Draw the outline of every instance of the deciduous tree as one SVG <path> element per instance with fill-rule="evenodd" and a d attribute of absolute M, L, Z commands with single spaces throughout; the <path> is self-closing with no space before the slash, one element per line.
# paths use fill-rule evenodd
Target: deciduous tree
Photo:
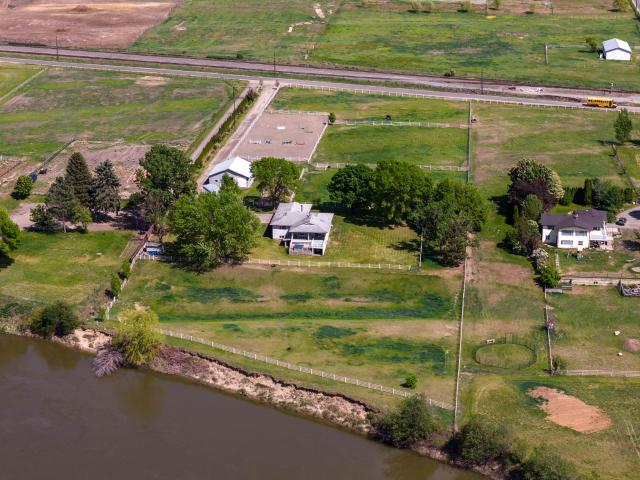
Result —
<path fill-rule="evenodd" d="M 84 233 L 88 232 L 88 224 L 92 222 L 92 217 L 90 211 L 85 207 L 77 201 L 76 202 L 72 210 L 71 221 L 74 225 L 79 225 Z"/>
<path fill-rule="evenodd" d="M 31 193 L 33 186 L 33 181 L 31 177 L 27 175 L 21 175 L 17 180 L 12 193 L 12 197 L 19 200 L 26 199 Z"/>
<path fill-rule="evenodd" d="M 436 423 L 428 410 L 426 400 L 423 395 L 417 395 L 403 400 L 399 408 L 395 411 L 389 413 L 379 420 L 377 424 L 377 431 L 380 438 L 384 441 L 400 448 L 406 448 L 411 446 L 420 441 L 426 440 L 430 438 L 436 430 Z"/>
<path fill-rule="evenodd" d="M 630 117 L 627 109 L 622 109 L 618 114 L 614 123 L 615 136 L 618 143 L 621 144 L 628 142 L 630 140 L 633 127 L 632 121 Z"/>
<path fill-rule="evenodd" d="M 263 193 L 273 204 L 287 200 L 295 190 L 299 182 L 300 170 L 299 166 L 282 158 L 265 157 L 255 162 L 251 165 L 251 170 L 258 187 Z"/>
<path fill-rule="evenodd" d="M 545 212 L 558 202 L 564 195 L 564 190 L 560 178 L 557 173 L 546 166 L 528 158 L 523 158 L 509 172 L 511 182 L 509 190 L 510 201 L 514 204 L 520 204 L 528 195 L 533 194 L 539 198 L 543 205 Z"/>
<path fill-rule="evenodd" d="M 13 222 L 5 209 L 0 207 L 0 256 L 6 255 L 17 248 L 21 238 L 21 233 L 18 225 Z"/>
<path fill-rule="evenodd" d="M 349 165 L 337 171 L 332 177 L 327 187 L 332 201 L 343 208 L 351 210 L 366 210 L 370 208 L 372 201 L 372 184 L 374 176 L 374 170 L 365 165 L 358 164 L 356 165 Z"/>
<path fill-rule="evenodd" d="M 80 322 L 76 313 L 72 306 L 63 301 L 58 301 L 39 310 L 35 313 L 31 321 L 30 328 L 33 333 L 46 337 L 54 335 L 59 336 L 63 336 L 73 332 Z"/>
<path fill-rule="evenodd" d="M 122 353 L 128 364 L 136 366 L 151 363 L 157 354 L 160 344 L 160 336 L 156 329 L 159 323 L 157 314 L 149 310 L 138 309 L 134 309 L 123 312 L 119 318 L 120 322 L 116 326 L 116 330 L 113 341 L 114 346 Z"/>

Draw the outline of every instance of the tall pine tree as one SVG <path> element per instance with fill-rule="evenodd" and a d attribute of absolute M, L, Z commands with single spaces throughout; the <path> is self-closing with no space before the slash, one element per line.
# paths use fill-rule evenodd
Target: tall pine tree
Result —
<path fill-rule="evenodd" d="M 59 176 L 55 180 L 51 186 L 47 195 L 45 202 L 46 207 L 48 211 L 53 217 L 62 222 L 64 231 L 66 232 L 66 222 L 70 221 L 75 203 L 74 189 L 65 177 Z"/>
<path fill-rule="evenodd" d="M 96 167 L 91 187 L 91 207 L 94 212 L 104 214 L 111 212 L 119 212 L 120 200 L 119 192 L 120 182 L 114 171 L 112 162 L 107 160 Z"/>
<path fill-rule="evenodd" d="M 88 208 L 91 206 L 91 197 L 90 188 L 91 190 L 92 177 L 86 162 L 82 154 L 78 152 L 74 152 L 69 159 L 66 169 L 65 176 L 66 180 L 72 186 L 75 197 L 83 207 Z"/>

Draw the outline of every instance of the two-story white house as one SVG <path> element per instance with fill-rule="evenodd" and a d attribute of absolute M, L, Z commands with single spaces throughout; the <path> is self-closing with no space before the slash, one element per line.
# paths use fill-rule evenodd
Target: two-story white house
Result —
<path fill-rule="evenodd" d="M 560 248 L 580 250 L 590 248 L 613 249 L 613 234 L 607 230 L 607 212 L 594 209 L 577 211 L 565 215 L 555 214 L 542 214 L 540 223 L 542 227 L 542 239 L 544 243 Z"/>
<path fill-rule="evenodd" d="M 230 176 L 240 188 L 250 188 L 254 180 L 251 171 L 251 163 L 239 157 L 233 157 L 222 162 L 214 166 L 212 170 L 208 174 L 207 179 L 203 186 L 204 190 L 208 192 L 219 192 L 222 182 L 222 178 L 226 175 Z"/>
<path fill-rule="evenodd" d="M 295 202 L 279 204 L 270 222 L 272 236 L 274 240 L 282 241 L 291 255 L 324 255 L 327 247 L 332 226 L 333 214 L 329 213 L 311 212 L 312 205 Z"/>

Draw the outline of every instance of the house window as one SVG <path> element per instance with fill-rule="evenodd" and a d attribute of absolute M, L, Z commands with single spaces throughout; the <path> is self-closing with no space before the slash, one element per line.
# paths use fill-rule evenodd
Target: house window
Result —
<path fill-rule="evenodd" d="M 561 245 L 573 245 L 573 241 L 571 240 L 562 240 L 561 243 Z"/>
<path fill-rule="evenodd" d="M 576 230 L 575 233 L 576 236 L 580 236 L 584 237 L 587 236 L 587 232 L 583 230 Z"/>
<path fill-rule="evenodd" d="M 578 241 L 578 245 L 581 246 L 585 243 L 581 240 L 582 241 Z"/>
<path fill-rule="evenodd" d="M 561 235 L 568 236 L 573 236 L 574 232 L 573 230 L 561 230 Z"/>

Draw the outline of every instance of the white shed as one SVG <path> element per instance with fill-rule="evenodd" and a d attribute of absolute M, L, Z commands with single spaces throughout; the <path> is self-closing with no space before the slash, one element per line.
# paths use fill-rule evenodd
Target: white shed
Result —
<path fill-rule="evenodd" d="M 253 183 L 253 177 L 251 173 L 251 163 L 239 157 L 233 157 L 217 165 L 209 172 L 208 177 L 204 184 L 203 188 L 209 192 L 218 192 L 222 183 L 222 178 L 227 175 L 234 179 L 234 180 L 240 188 L 249 188 Z"/>
<path fill-rule="evenodd" d="M 603 57 L 608 60 L 630 61 L 632 51 L 630 46 L 626 41 L 615 38 L 603 41 Z"/>

